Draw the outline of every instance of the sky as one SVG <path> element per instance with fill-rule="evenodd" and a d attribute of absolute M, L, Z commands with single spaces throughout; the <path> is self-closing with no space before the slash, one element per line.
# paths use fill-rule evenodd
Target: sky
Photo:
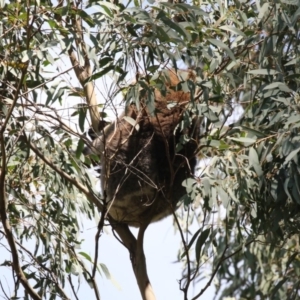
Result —
<path fill-rule="evenodd" d="M 171 216 L 164 220 L 151 224 L 146 231 L 144 248 L 147 262 L 148 274 L 157 300 L 184 300 L 183 294 L 180 290 L 178 281 L 181 277 L 182 267 L 181 263 L 176 263 L 180 240 L 179 234 L 174 234 L 174 230 L 172 218 Z M 97 282 L 102 300 L 140 300 L 141 297 L 131 265 L 128 250 L 116 240 L 112 233 L 108 232 L 101 235 L 99 243 L 99 262 L 104 263 L 110 271 L 115 283 L 107 279 L 105 275 L 97 276 Z M 97 223 L 89 220 L 82 219 L 84 222 L 84 229 L 79 236 L 84 239 L 81 249 L 75 249 L 79 252 L 82 251 L 94 258 L 95 241 L 95 237 L 97 230 Z M 0 271 L 0 281 L 7 295 L 12 296 L 13 286 L 12 274 L 10 268 L 1 266 Z M 80 300 L 85 299 L 95 299 L 94 291 L 88 286 L 81 274 L 78 276 L 73 276 L 73 283 L 81 282 L 81 286 L 77 295 Z M 198 293 L 210 278 L 208 278 L 190 287 L 190 296 Z M 0 243 L 0 263 L 12 259 L 4 246 Z M 215 293 L 215 289 L 212 284 L 204 294 L 202 299 L 213 299 Z M 76 298 L 72 295 L 70 287 L 66 286 L 65 290 L 72 300 Z M 34 241 L 29 241 L 27 247 L 34 248 Z M 0 288 L 0 299 L 5 299 L 4 293 Z M 133 229 L 133 233 L 137 233 L 137 229 Z M 87 262 L 85 266 L 90 266 Z"/>
<path fill-rule="evenodd" d="M 144 248 L 147 262 L 148 274 L 157 299 L 158 300 L 184 300 L 183 294 L 179 289 L 179 284 L 178 282 L 181 278 L 182 264 L 176 263 L 178 250 L 180 245 L 180 240 L 179 233 L 174 233 L 172 215 L 164 220 L 151 224 L 146 231 Z M 99 243 L 99 261 L 105 263 L 114 278 L 120 287 L 119 289 L 103 276 L 98 282 L 101 295 L 101 300 L 139 300 L 141 297 L 131 265 L 128 250 L 122 245 L 110 234 L 103 234 Z M 81 248 L 93 256 L 94 252 L 94 237 L 96 232 L 96 228 L 91 228 L 85 231 L 83 235 L 86 239 Z M 198 293 L 208 280 L 208 279 L 190 287 L 192 293 L 190 295 Z M 205 299 L 213 299 L 215 294 L 215 290 L 212 285 L 206 292 L 203 297 Z M 85 288 L 80 291 L 79 295 L 86 296 L 88 291 Z M 92 290 L 88 293 L 92 296 Z M 134 228 L 133 232 L 138 232 Z M 83 300 L 83 297 L 78 298 Z"/>

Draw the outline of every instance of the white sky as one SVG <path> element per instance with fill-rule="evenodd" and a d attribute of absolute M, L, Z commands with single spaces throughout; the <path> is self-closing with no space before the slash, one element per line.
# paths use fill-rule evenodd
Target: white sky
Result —
<path fill-rule="evenodd" d="M 183 295 L 179 288 L 178 280 L 181 278 L 182 267 L 180 263 L 174 263 L 177 259 L 177 253 L 180 242 L 179 234 L 174 235 L 174 229 L 171 216 L 161 221 L 150 225 L 146 232 L 144 248 L 147 262 L 148 274 L 156 296 L 158 300 L 184 300 Z M 106 279 L 105 274 L 101 277 L 97 274 L 97 282 L 102 300 L 139 300 L 141 297 L 131 265 L 128 250 L 116 240 L 112 234 L 103 233 L 99 241 L 99 262 L 104 263 L 107 267 L 119 287 L 115 286 L 110 280 Z M 97 231 L 97 225 L 93 221 L 85 220 L 85 230 L 81 233 L 81 237 L 85 239 L 81 248 L 76 250 L 85 252 L 94 258 L 95 240 L 95 235 Z M 12 296 L 13 288 L 12 272 L 10 268 L 1 266 L 0 271 L 0 280 L 5 291 L 10 296 Z M 94 292 L 86 283 L 82 275 L 72 277 L 75 284 L 80 280 L 81 286 L 77 293 L 79 299 L 95 299 Z M 5 259 L 12 260 L 5 247 L 1 243 L 0 248 L 0 263 L 4 262 Z M 199 292 L 206 283 L 208 279 L 190 287 L 190 296 Z M 203 295 L 204 299 L 213 299 L 216 291 L 212 285 Z M 70 287 L 66 286 L 65 290 L 72 300 L 76 298 L 72 295 Z M 0 288 L 0 299 L 5 298 L 2 290 Z M 27 246 L 33 248 L 34 244 L 29 241 Z M 90 265 L 87 261 L 86 266 Z M 138 230 L 134 229 L 135 233 Z"/>
<path fill-rule="evenodd" d="M 155 293 L 158 300 L 184 300 L 183 294 L 179 289 L 178 281 L 181 277 L 182 265 L 179 263 L 174 263 L 177 259 L 177 253 L 180 243 L 180 237 L 178 231 L 175 235 L 171 216 L 162 221 L 151 224 L 146 231 L 144 248 L 146 257 L 149 277 Z M 99 262 L 104 262 L 122 290 L 117 289 L 110 281 L 105 279 L 105 276 L 98 281 L 101 295 L 101 300 L 137 300 L 141 299 L 140 293 L 132 269 L 128 250 L 122 245 L 110 234 L 103 234 L 99 243 Z M 82 234 L 86 239 L 81 249 L 94 257 L 94 238 L 97 227 L 87 230 Z M 79 291 L 79 299 L 89 296 L 87 299 L 93 299 L 93 291 L 86 286 Z M 198 293 L 206 283 L 208 279 L 190 287 L 191 292 L 190 296 L 195 293 Z M 213 299 L 215 292 L 213 285 L 207 290 L 202 299 Z M 138 232 L 134 228 L 133 232 Z"/>

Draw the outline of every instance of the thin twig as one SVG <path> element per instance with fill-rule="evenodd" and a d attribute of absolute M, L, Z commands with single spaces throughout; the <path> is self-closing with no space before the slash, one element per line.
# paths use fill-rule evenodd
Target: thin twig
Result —
<path fill-rule="evenodd" d="M 105 203 L 103 206 L 103 208 L 101 214 L 101 218 L 98 224 L 98 227 L 97 232 L 95 238 L 95 251 L 94 260 L 94 264 L 92 272 L 92 277 L 95 278 L 95 274 L 96 274 L 98 258 L 99 246 L 99 239 L 104 226 L 104 224 L 106 213 L 107 208 Z"/>
<path fill-rule="evenodd" d="M 71 275 L 69 273 L 68 280 L 69 281 L 73 294 L 74 295 L 76 300 L 80 300 L 79 299 L 77 295 L 77 291 L 76 293 L 75 288 L 73 284 Z"/>
<path fill-rule="evenodd" d="M 32 151 L 46 163 L 49 167 L 55 171 L 62 177 L 76 187 L 80 191 L 84 194 L 85 194 L 88 199 L 94 204 L 95 204 L 97 208 L 101 211 L 103 207 L 102 203 L 101 203 L 99 198 L 96 196 L 94 192 L 89 189 L 75 178 L 66 173 L 54 164 L 50 159 L 46 158 L 40 150 L 32 143 L 27 139 L 26 135 L 24 135 L 24 136 Z"/>
<path fill-rule="evenodd" d="M 57 288 L 63 299 L 69 300 L 70 299 L 65 292 L 62 287 L 59 283 L 59 281 L 56 275 L 48 268 L 43 264 L 39 262 L 35 256 L 27 249 L 20 243 L 16 241 L 16 242 L 19 246 L 21 248 L 25 251 L 38 266 L 43 269 L 51 276 L 53 281 L 54 281 Z"/>
<path fill-rule="evenodd" d="M 10 296 L 9 298 L 5 291 L 3 287 L 1 280 L 0 282 L 0 286 L 3 293 L 7 299 L 7 300 L 11 299 Z"/>

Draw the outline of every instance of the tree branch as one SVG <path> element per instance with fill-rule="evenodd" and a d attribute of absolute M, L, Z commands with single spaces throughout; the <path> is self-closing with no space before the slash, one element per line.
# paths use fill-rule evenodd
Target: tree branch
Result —
<path fill-rule="evenodd" d="M 24 288 L 33 299 L 38 300 L 42 298 L 37 294 L 33 288 L 29 283 L 22 269 L 19 259 L 17 247 L 14 238 L 7 212 L 6 185 L 5 187 L 6 167 L 6 154 L 4 133 L 7 125 L 11 116 L 13 110 L 17 102 L 23 82 L 27 69 L 27 68 L 22 70 L 22 74 L 15 92 L 13 102 L 3 123 L 0 130 L 0 134 L 1 152 L 2 156 L 0 172 L 0 213 L 1 219 L 6 236 L 12 254 L 13 268 L 17 276 Z"/>
<path fill-rule="evenodd" d="M 89 200 L 91 202 L 96 205 L 100 212 L 103 208 L 103 206 L 98 197 L 90 190 L 76 179 L 71 176 L 63 171 L 58 167 L 49 159 L 45 157 L 42 153 L 35 145 L 28 141 L 28 140 L 25 134 L 24 135 L 24 136 L 32 151 L 40 158 L 51 168 L 58 173 L 58 174 L 69 182 L 81 191 Z"/>
<path fill-rule="evenodd" d="M 92 74 L 92 69 L 90 63 L 86 46 L 82 32 L 83 32 L 81 22 L 81 18 L 75 15 L 72 18 L 72 24 L 76 29 L 77 33 L 75 41 L 77 48 L 82 50 L 84 57 L 84 66 L 80 66 L 74 50 L 72 47 L 68 50 L 69 56 L 71 63 L 74 68 L 75 74 L 83 88 L 86 97 L 86 101 L 89 107 L 89 111 L 93 130 L 97 133 L 99 133 L 98 124 L 99 124 L 100 116 L 95 90 L 94 83 L 88 80 Z"/>
<path fill-rule="evenodd" d="M 147 269 L 143 246 L 144 239 L 144 235 L 145 231 L 148 226 L 147 222 L 140 227 L 137 240 L 134 236 L 126 224 L 114 224 L 116 222 L 110 217 L 110 223 L 113 224 L 113 229 L 117 232 L 123 244 L 129 251 L 133 270 L 140 290 L 141 295 L 143 300 L 155 300 L 156 298 L 153 290 L 147 273 Z"/>
<path fill-rule="evenodd" d="M 63 299 L 66 300 L 70 300 L 63 288 L 59 283 L 59 281 L 56 275 L 47 267 L 43 264 L 39 262 L 37 258 L 27 249 L 20 243 L 18 242 L 16 242 L 20 248 L 22 248 L 31 258 L 40 268 L 44 270 L 51 276 L 53 281 L 56 286 L 58 291 Z"/>

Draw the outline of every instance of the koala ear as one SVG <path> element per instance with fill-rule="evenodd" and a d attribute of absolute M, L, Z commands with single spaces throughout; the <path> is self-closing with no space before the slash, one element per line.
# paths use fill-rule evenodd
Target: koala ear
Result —
<path fill-rule="evenodd" d="M 88 131 L 88 135 L 91 139 L 93 142 L 98 136 L 99 138 L 99 134 L 101 135 L 104 129 L 104 128 L 110 123 L 106 121 L 102 119 L 99 121 L 98 128 L 98 133 L 99 131 L 98 135 L 91 126 Z"/>
<path fill-rule="evenodd" d="M 84 135 L 91 139 L 92 143 L 90 144 L 96 143 L 98 137 L 102 135 L 104 127 L 109 123 L 103 120 L 100 120 L 99 123 L 98 127 L 99 129 L 99 133 L 97 134 L 92 127 L 89 128 L 87 132 L 84 133 Z M 90 147 L 92 146 L 86 145 L 83 150 L 83 154 L 86 156 L 92 155 L 96 155 L 95 150 Z M 99 165 L 99 162 L 94 162 L 96 161 L 92 160 L 92 163 L 94 167 Z"/>
<path fill-rule="evenodd" d="M 87 133 L 88 133 L 88 135 L 93 142 L 97 137 L 99 135 L 97 135 L 92 127 L 90 127 Z"/>
<path fill-rule="evenodd" d="M 98 128 L 99 132 L 101 132 L 105 129 L 104 128 L 110 123 L 104 120 L 102 118 L 99 122 Z"/>
<path fill-rule="evenodd" d="M 101 156 L 95 153 L 91 147 L 86 145 L 83 149 L 83 152 L 82 152 L 84 156 L 89 158 L 90 163 L 84 162 L 86 163 L 84 163 L 87 168 L 93 168 L 97 173 L 101 174 L 101 165 L 100 160 L 99 162 Z M 95 140 L 97 138 L 96 134 L 95 136 Z M 93 139 L 92 136 L 91 139 Z M 98 157 L 97 159 L 95 158 Z M 90 134 L 89 135 L 90 137 Z"/>
<path fill-rule="evenodd" d="M 86 146 L 83 148 L 83 154 L 84 156 L 88 156 L 92 154 L 93 154 L 91 148 Z"/>

